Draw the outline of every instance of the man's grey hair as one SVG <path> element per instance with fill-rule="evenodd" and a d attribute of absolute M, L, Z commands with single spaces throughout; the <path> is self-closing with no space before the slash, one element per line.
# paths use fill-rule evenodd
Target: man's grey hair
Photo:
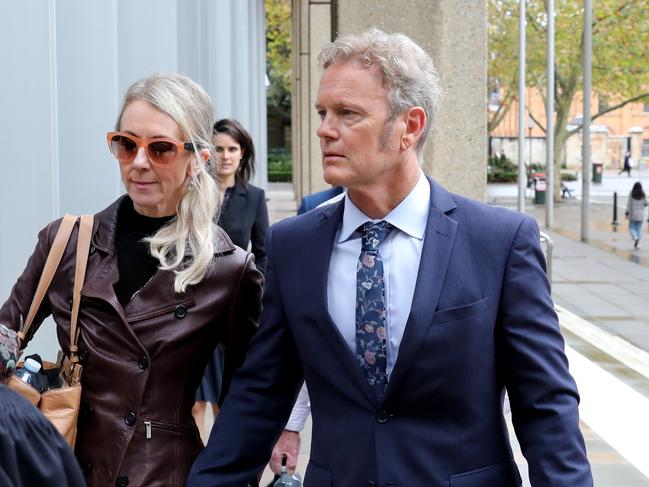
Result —
<path fill-rule="evenodd" d="M 413 107 L 422 107 L 426 114 L 426 124 L 416 147 L 420 155 L 434 122 L 435 115 L 442 95 L 438 76 L 430 56 L 408 36 L 398 33 L 387 33 L 375 28 L 362 33 L 339 36 L 335 41 L 325 45 L 318 57 L 319 66 L 324 70 L 335 63 L 352 61 L 366 67 L 378 66 L 381 72 L 382 84 L 388 95 L 390 122 L 406 110 Z"/>

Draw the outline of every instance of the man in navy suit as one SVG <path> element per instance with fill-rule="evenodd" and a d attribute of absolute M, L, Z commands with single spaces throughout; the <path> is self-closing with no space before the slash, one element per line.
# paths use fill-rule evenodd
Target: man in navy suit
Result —
<path fill-rule="evenodd" d="M 233 382 L 206 449 L 199 456 L 189 477 L 189 486 L 242 486 L 263 467 L 287 418 L 302 380 L 306 380 L 311 400 L 313 424 L 311 454 L 304 486 L 508 487 L 522 484 L 513 458 L 503 415 L 503 394 L 508 390 L 515 430 L 528 464 L 532 486 L 590 487 L 592 479 L 578 417 L 578 392 L 569 371 L 557 318 L 553 308 L 537 224 L 528 216 L 485 205 L 451 193 L 423 174 L 419 164 L 441 92 L 431 58 L 407 36 L 372 30 L 359 35 L 344 36 L 324 48 L 319 58 L 324 70 L 316 99 L 325 181 L 348 189 L 342 201 L 275 224 L 267 235 L 268 266 L 261 326 Z"/>
<path fill-rule="evenodd" d="M 304 196 L 298 209 L 297 214 L 300 215 L 317 207 L 321 204 L 337 196 L 343 192 L 344 188 L 338 186 Z"/>

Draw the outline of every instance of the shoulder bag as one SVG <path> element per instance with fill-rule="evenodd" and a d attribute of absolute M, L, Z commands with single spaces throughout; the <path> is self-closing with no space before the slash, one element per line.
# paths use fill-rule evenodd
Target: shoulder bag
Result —
<path fill-rule="evenodd" d="M 66 357 L 63 353 L 59 351 L 60 360 L 55 364 L 43 362 L 43 371 L 48 377 L 59 376 L 61 386 L 52 388 L 42 393 L 14 376 L 10 380 L 8 386 L 25 397 L 43 413 L 55 426 L 71 447 L 74 447 L 81 396 L 81 385 L 80 381 L 82 367 L 79 362 L 77 345 L 79 332 L 77 325 L 78 320 L 81 288 L 84 282 L 93 225 L 93 215 L 83 215 L 79 218 L 75 216 L 66 214 L 57 232 L 42 272 L 35 294 L 25 321 L 18 334 L 20 341 L 19 347 L 22 353 L 31 325 L 59 265 L 75 225 L 79 220 L 79 228 L 77 246 L 70 329 L 70 356 Z"/>

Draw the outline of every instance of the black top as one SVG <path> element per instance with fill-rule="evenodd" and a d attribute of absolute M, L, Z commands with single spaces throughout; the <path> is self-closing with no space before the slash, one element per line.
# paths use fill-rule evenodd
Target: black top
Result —
<path fill-rule="evenodd" d="M 119 279 L 115 286 L 115 292 L 120 303 L 124 304 L 128 302 L 134 294 L 144 286 L 155 273 L 160 262 L 149 254 L 149 245 L 141 240 L 152 235 L 168 222 L 175 217 L 175 215 L 158 218 L 148 217 L 135 212 L 131 198 L 127 196 L 124 200 L 119 210 L 116 234 L 116 247 L 119 275 Z"/>
<path fill-rule="evenodd" d="M 219 226 L 225 230 L 234 244 L 246 250 L 251 243 L 251 251 L 255 257 L 255 264 L 260 272 L 265 273 L 267 259 L 264 244 L 269 224 L 265 193 L 263 189 L 245 183 L 237 178 L 235 186 L 226 189 L 218 222 Z"/>
<path fill-rule="evenodd" d="M 57 486 L 82 487 L 86 485 L 84 477 L 71 449 L 52 424 L 39 411 L 20 395 L 0 383 L 0 486 Z"/>

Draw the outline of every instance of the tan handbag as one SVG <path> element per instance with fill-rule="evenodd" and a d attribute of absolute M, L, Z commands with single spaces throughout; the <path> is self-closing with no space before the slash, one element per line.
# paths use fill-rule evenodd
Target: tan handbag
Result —
<path fill-rule="evenodd" d="M 66 214 L 56 235 L 44 267 L 26 319 L 19 333 L 21 353 L 24 346 L 24 342 L 37 312 L 63 256 L 75 224 L 79 221 L 79 230 L 77 246 L 70 331 L 70 355 L 69 359 L 59 352 L 60 359 L 58 364 L 43 362 L 43 371 L 47 373 L 56 368 L 60 369 L 60 377 L 62 381 L 62 387 L 49 389 L 41 394 L 36 389 L 15 377 L 10 378 L 8 386 L 25 397 L 49 419 L 69 444 L 74 447 L 77 430 L 77 423 L 81 397 L 81 366 L 79 362 L 77 345 L 79 331 L 77 326 L 81 289 L 84 282 L 93 225 L 93 216 L 83 214 L 80 218 Z"/>

